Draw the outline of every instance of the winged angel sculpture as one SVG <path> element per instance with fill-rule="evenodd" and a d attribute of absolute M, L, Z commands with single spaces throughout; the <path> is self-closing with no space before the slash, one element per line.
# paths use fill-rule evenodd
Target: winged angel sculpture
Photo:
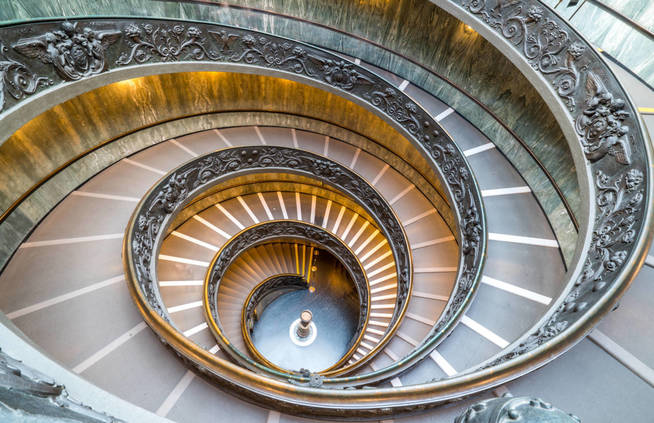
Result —
<path fill-rule="evenodd" d="M 117 41 L 121 34 L 120 31 L 107 30 L 97 31 L 88 27 L 80 28 L 77 23 L 63 22 L 60 29 L 45 33 L 45 34 L 20 40 L 12 45 L 15 50 L 28 57 L 37 59 L 46 64 L 52 64 L 60 76 L 67 80 L 78 80 L 88 76 L 100 73 L 105 69 L 105 51 L 112 44 Z"/>

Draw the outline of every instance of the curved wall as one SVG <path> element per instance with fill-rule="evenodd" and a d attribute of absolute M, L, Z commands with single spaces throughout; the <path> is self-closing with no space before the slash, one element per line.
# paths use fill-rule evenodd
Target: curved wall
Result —
<path fill-rule="evenodd" d="M 639 256 L 629 256 L 629 263 L 620 269 L 619 277 L 613 277 L 616 279 L 620 279 L 612 286 L 608 286 L 613 290 L 608 294 L 616 294 L 614 295 L 607 295 L 607 299 L 609 297 L 610 301 L 606 300 L 598 303 L 595 307 L 597 309 L 606 309 L 610 308 L 617 299 L 620 293 L 620 291 L 625 289 L 628 284 L 628 279 L 632 276 L 628 273 L 634 272 L 637 268 L 639 264 L 634 261 L 638 260 L 642 260 L 642 254 Z M 584 310 L 581 308 L 576 310 L 569 306 L 570 310 L 565 310 L 567 314 L 562 317 L 564 317 L 571 320 L 566 320 L 563 322 L 567 324 L 571 321 L 574 326 L 566 332 L 571 336 L 567 339 L 579 339 L 583 334 L 582 332 L 590 329 L 592 321 L 584 321 L 577 317 L 576 320 L 572 314 L 580 310 Z M 548 360 L 553 356 L 564 350 L 568 346 L 562 346 L 563 341 L 559 341 L 565 337 L 561 336 L 560 335 L 559 340 L 555 340 L 551 341 L 550 346 L 555 345 L 552 347 L 547 351 L 542 347 L 538 352 L 543 358 L 546 354 L 550 354 Z M 650 221 L 650 214 L 646 214 L 645 212 L 650 213 L 646 210 L 634 218 L 637 219 L 637 223 L 646 226 Z M 640 151 L 640 155 L 647 166 L 650 156 L 651 158 L 651 151 L 648 150 L 649 147 L 642 147 L 639 143 L 639 148 L 644 151 Z M 588 297 L 593 295 L 598 296 L 594 294 L 589 294 L 589 284 L 585 282 L 584 291 L 583 293 L 580 289 L 572 293 L 571 297 L 566 298 L 566 300 L 569 298 L 576 299 L 580 292 Z M 640 237 L 640 231 L 639 233 L 639 237 L 637 240 L 638 245 L 632 249 L 635 250 L 643 250 L 647 245 L 647 240 L 645 240 L 645 236 Z M 541 338 L 544 338 L 546 342 L 551 338 L 557 336 L 558 332 L 552 335 L 547 332 L 542 332 L 546 334 Z M 553 328 L 553 323 L 549 323 L 546 325 L 543 321 L 542 329 L 545 331 Z M 648 177 L 647 181 L 647 185 L 648 183 L 646 194 L 651 197 L 651 188 L 650 183 L 651 181 Z M 531 351 L 519 350 L 517 354 L 522 354 L 524 358 Z M 528 347 L 534 349 L 539 347 L 535 345 L 532 340 L 532 344 Z M 582 303 L 583 307 L 587 307 L 587 303 Z M 552 322 L 556 323 L 556 319 L 552 318 Z M 580 278 L 580 284 L 585 281 Z M 609 167 L 609 170 L 614 171 L 615 169 Z M 639 167 L 642 163 L 638 162 L 637 164 Z M 632 243 L 631 239 L 630 241 L 624 243 Z M 591 205 L 591 212 L 594 210 Z M 508 366 L 505 366 L 504 369 L 508 369 Z M 591 214 L 591 217 L 594 217 L 594 214 Z M 597 290 L 593 289 L 593 293 Z M 609 281 L 613 283 L 613 280 Z M 602 290 L 599 287 L 598 290 Z M 570 304 L 574 306 L 574 303 Z M 621 177 L 619 173 L 618 176 Z M 600 208 L 602 205 L 600 203 Z M 611 277 L 606 278 L 611 279 Z M 593 228 L 589 228 L 592 230 Z M 540 343 L 537 345 L 541 345 Z"/>
<path fill-rule="evenodd" d="M 452 229 L 456 226 L 437 179 L 422 156 L 400 134 L 381 119 L 361 107 L 334 94 L 296 82 L 266 76 L 213 72 L 194 72 L 155 75 L 114 83 L 88 92 L 53 107 L 27 123 L 0 146 L 0 165 L 7 171 L 0 174 L 0 210 L 6 211 L 24 193 L 66 167 L 70 169 L 47 182 L 11 213 L 0 228 L 6 242 L 1 246 L 2 264 L 10 256 L 21 241 L 61 198 L 96 172 L 125 156 L 164 139 L 199 130 L 243 124 L 284 125 L 321 132 L 347 141 L 374 154 L 383 156 L 393 166 L 406 172 L 417 171 L 416 186 L 425 192 L 442 214 Z M 96 150 L 121 137 L 133 140 L 108 150 Z M 213 116 L 218 112 L 238 111 L 242 112 Z M 261 112 L 284 113 L 275 117 Z M 407 168 L 406 163 L 411 163 L 412 169 Z"/>
<path fill-rule="evenodd" d="M 118 5 L 71 1 L 65 8 L 54 4 L 33 4 L 26 0 L 14 0 L 12 7 L 0 11 L 0 19 L 17 20 L 39 17 L 110 15 L 147 16 L 188 19 L 227 24 L 264 31 L 273 34 L 301 40 L 353 56 L 391 71 L 431 93 L 453 107 L 491 139 L 524 175 L 552 222 L 562 245 L 573 245 L 576 241 L 576 235 L 566 210 L 546 176 L 522 148 L 513 135 L 519 136 L 542 162 L 565 197 L 574 215 L 580 212 L 580 194 L 574 164 L 562 132 L 548 107 L 524 75 L 490 43 L 443 10 L 426 0 L 392 1 L 356 1 L 340 0 L 329 2 L 313 1 L 249 0 L 229 5 L 213 5 L 197 1 L 148 1 L 128 0 Z M 455 87 L 468 93 L 484 106 L 478 104 Z M 567 256 L 572 256 L 573 246 Z"/>

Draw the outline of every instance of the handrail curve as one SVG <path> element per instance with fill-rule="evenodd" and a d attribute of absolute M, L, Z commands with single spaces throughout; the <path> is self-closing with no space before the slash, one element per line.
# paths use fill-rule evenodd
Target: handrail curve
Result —
<path fill-rule="evenodd" d="M 288 172 L 303 173 L 329 184 L 358 202 L 373 218 L 388 242 L 395 259 L 398 282 L 398 293 L 389 331 L 368 355 L 354 364 L 369 360 L 394 334 L 406 310 L 411 290 L 412 269 L 409 246 L 402 226 L 393 211 L 380 194 L 361 177 L 348 169 L 323 157 L 305 151 L 282 147 L 263 146 L 259 147 L 234 147 L 210 153 L 192 160 L 172 171 L 161 179 L 145 196 L 136 208 L 125 237 L 124 252 L 125 268 L 134 298 L 142 311 L 150 309 L 165 321 L 170 322 L 159 296 L 156 274 L 156 261 L 150 259 L 155 256 L 167 228 L 177 212 L 205 190 L 229 177 L 250 172 Z M 430 332 L 422 343 L 401 360 L 388 366 L 362 375 L 316 378 L 309 376 L 290 374 L 281 374 L 260 364 L 254 365 L 259 369 L 297 383 L 335 387 L 357 386 L 391 378 L 415 364 L 443 340 L 448 328 L 452 328 L 467 306 L 476 289 L 476 283 L 456 284 L 447 306 Z M 155 329 L 164 342 L 169 342 L 174 331 L 170 326 L 161 331 Z M 214 368 L 223 366 L 222 360 L 214 358 Z M 205 304 L 212 304 L 211 300 L 205 297 Z M 146 322 L 153 323 L 145 312 Z"/>
<path fill-rule="evenodd" d="M 203 299 L 205 318 L 220 348 L 241 365 L 254 371 L 258 370 L 266 372 L 271 368 L 277 371 L 271 374 L 278 377 L 281 371 L 288 377 L 289 373 L 303 376 L 301 380 L 307 377 L 299 372 L 285 370 L 273 365 L 262 357 L 258 357 L 266 365 L 262 367 L 233 345 L 225 335 L 218 308 L 218 296 L 222 279 L 236 259 L 247 250 L 263 243 L 286 239 L 300 240 L 312 243 L 328 251 L 337 258 L 348 272 L 356 288 L 359 298 L 359 318 L 356 331 L 357 336 L 342 360 L 324 371 L 318 372 L 320 376 L 339 374 L 343 371 L 352 371 L 370 359 L 356 361 L 356 365 L 349 366 L 344 370 L 340 367 L 346 359 L 352 355 L 360 343 L 368 323 L 370 311 L 370 288 L 368 279 L 359 260 L 355 254 L 345 243 L 332 233 L 319 226 L 296 220 L 274 220 L 260 223 L 244 229 L 229 240 L 215 255 L 210 264 L 205 278 Z M 399 319 L 394 319 L 397 326 Z M 248 297 L 248 301 L 253 292 L 255 288 Z M 402 295 L 399 291 L 398 296 Z"/>
<path fill-rule="evenodd" d="M 652 151 L 633 105 L 615 77 L 589 44 L 552 11 L 537 0 L 523 0 L 504 5 L 496 1 L 476 0 L 435 1 L 475 28 L 483 27 L 482 36 L 493 32 L 512 61 L 522 63 L 521 71 L 548 82 L 539 86 L 540 91 L 548 90 L 557 102 L 547 101 L 561 124 L 573 151 L 582 154 L 575 161 L 584 165 L 579 171 L 584 182 L 589 219 L 580 239 L 575 266 L 570 267 L 567 289 L 536 326 L 502 353 L 481 366 L 450 378 L 408 387 L 354 391 L 339 398 L 307 387 L 296 387 L 292 395 L 281 386 L 267 386 L 277 405 L 297 414 L 329 416 L 355 415 L 373 417 L 430 406 L 496 386 L 541 366 L 571 347 L 585 335 L 613 305 L 626 289 L 642 262 L 651 240 L 647 230 L 652 218 Z M 245 389 L 241 393 L 264 400 L 261 396 Z M 347 407 L 348 411 L 336 411 L 331 408 Z"/>
<path fill-rule="evenodd" d="M 437 0 L 438 4 L 498 41 L 506 55 L 522 65 L 521 70 L 538 79 L 539 89 L 557 102 L 547 101 L 558 119 L 582 168 L 577 170 L 584 181 L 588 217 L 566 291 L 537 325 L 500 355 L 481 367 L 450 378 L 413 386 L 352 390 L 322 389 L 285 383 L 256 375 L 225 361 L 218 370 L 207 352 L 186 343 L 174 332 L 167 342 L 202 371 L 213 375 L 240 395 L 302 415 L 377 417 L 403 411 L 413 411 L 493 387 L 545 364 L 583 338 L 620 297 L 643 262 L 651 237 L 648 231 L 652 221 L 652 149 L 628 95 L 591 45 L 554 12 L 537 0 L 502 2 L 495 0 Z M 14 32 L 10 45 L 16 51 L 9 60 L 15 61 L 11 76 L 20 75 L 21 89 L 5 99 L 14 104 L 43 90 L 46 84 L 70 83 L 114 68 L 170 60 L 220 61 L 233 59 L 252 68 L 266 69 L 324 86 L 361 103 L 388 119 L 430 157 L 442 177 L 458 219 L 462 258 L 456 288 L 477 282 L 485 246 L 484 217 L 479 192 L 460 151 L 426 113 L 375 74 L 321 50 L 292 41 L 230 27 L 151 20 L 120 20 L 116 19 L 61 24 L 49 22 L 31 25 L 33 37 Z M 134 214 L 135 231 L 129 233 L 124 245 L 128 273 L 147 278 L 153 276 L 143 267 L 137 272 L 132 261 L 138 255 L 148 266 L 166 216 L 174 212 L 194 190 L 178 173 L 163 178 L 167 188 L 153 195 L 152 222 Z M 40 47 L 72 35 L 89 38 L 87 63 L 47 60 L 49 54 L 70 55 L 74 52 Z M 132 283 L 132 293 L 151 327 L 160 334 L 170 326 L 163 316 L 147 306 L 147 295 Z M 151 34 L 163 32 L 179 41 L 172 49 L 159 50 Z"/>
<path fill-rule="evenodd" d="M 540 366 L 557 356 L 546 352 L 550 342 L 565 350 L 579 341 L 618 299 L 642 264 L 651 238 L 648 228 L 652 217 L 652 148 L 637 111 L 623 87 L 595 49 L 561 17 L 538 0 L 525 0 L 505 5 L 495 0 L 447 0 L 449 10 L 457 15 L 465 14 L 468 22 L 504 40 L 503 48 L 509 47 L 525 61 L 537 77 L 546 80 L 551 94 L 561 106 L 555 115 L 560 121 L 577 162 L 585 164 L 579 174 L 581 180 L 586 179 L 588 227 L 581 231 L 586 236 L 578 244 L 577 262 L 568 271 L 566 289 L 536 325 L 502 352 L 484 363 L 482 368 L 493 367 L 539 349 Z"/>

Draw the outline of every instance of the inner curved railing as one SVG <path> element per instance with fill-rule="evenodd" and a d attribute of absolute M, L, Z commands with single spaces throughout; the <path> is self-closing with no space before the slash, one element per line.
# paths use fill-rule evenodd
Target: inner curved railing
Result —
<path fill-rule="evenodd" d="M 77 37 L 85 37 L 95 49 L 88 66 L 63 67 L 51 64 L 60 60 L 39 61 L 54 51 L 48 49 L 45 56 L 38 53 L 41 37 L 22 37 L 19 25 L 1 28 L 0 35 L 18 52 L 31 60 L 30 69 L 20 62 L 22 81 L 33 81 L 35 89 L 21 91 L 19 96 L 9 98 L 3 114 L 8 114 L 30 100 L 32 94 L 52 92 L 63 85 L 72 84 L 101 73 L 124 68 L 166 63 L 172 60 L 213 64 L 219 64 L 228 69 L 237 69 L 248 72 L 278 74 L 290 79 L 297 79 L 330 89 L 371 109 L 403 132 L 430 160 L 432 166 L 446 184 L 447 194 L 460 223 L 456 236 L 462 244 L 456 291 L 446 310 L 458 309 L 460 304 L 469 304 L 472 290 L 479 278 L 485 250 L 485 225 L 480 192 L 461 151 L 431 116 L 407 96 L 377 75 L 336 55 L 314 47 L 279 37 L 222 25 L 195 24 L 153 19 L 95 19 L 75 22 L 54 21 L 30 24 L 30 32 L 43 34 L 46 40 L 54 37 L 54 43 L 63 42 L 54 35 L 71 33 Z M 455 325 L 445 324 L 438 327 L 432 337 L 441 338 L 451 331 Z M 409 279 L 407 268 L 397 274 L 402 284 Z M 453 312 L 446 319 L 456 321 L 462 313 Z M 231 42 L 224 42 L 226 36 Z"/>
<path fill-rule="evenodd" d="M 338 259 L 349 272 L 359 295 L 359 319 L 356 331 L 357 335 L 356 339 L 345 355 L 345 359 L 352 355 L 362 338 L 369 318 L 370 306 L 370 287 L 362 266 L 354 252 L 330 232 L 317 226 L 294 220 L 279 220 L 266 222 L 245 229 L 230 239 L 215 256 L 211 263 L 207 272 L 203 299 L 206 319 L 221 349 L 240 364 L 252 370 L 260 370 L 267 371 L 272 367 L 267 363 L 263 367 L 235 347 L 225 335 L 219 315 L 217 298 L 220 287 L 220 282 L 232 263 L 245 251 L 259 244 L 278 240 L 291 239 L 314 243 L 318 246 L 327 250 Z M 340 373 L 341 369 L 335 368 L 331 371 L 319 372 L 323 375 Z M 348 366 L 349 371 L 356 366 Z M 247 300 L 253 300 L 250 295 Z M 364 363 L 368 359 L 359 361 Z M 299 374 L 299 372 L 288 372 Z M 277 372 L 281 369 L 276 368 Z"/>
<path fill-rule="evenodd" d="M 304 290 L 308 290 L 308 284 L 306 280 L 302 275 L 292 274 L 280 274 L 271 276 L 255 286 L 247 296 L 242 308 L 241 319 L 241 334 L 250 353 L 254 355 L 259 361 L 263 362 L 269 367 L 273 367 L 272 363 L 262 354 L 258 350 L 254 345 L 251 335 L 256 321 L 270 302 L 274 301 L 277 297 L 289 292 Z M 345 360 L 350 355 L 346 353 Z"/>
<path fill-rule="evenodd" d="M 161 306 L 156 279 L 156 266 L 150 259 L 152 251 L 156 251 L 168 224 L 173 219 L 176 212 L 207 188 L 229 177 L 243 172 L 272 171 L 306 173 L 333 186 L 358 202 L 376 221 L 387 240 L 395 258 L 398 280 L 398 292 L 393 320 L 389 326 L 395 329 L 406 309 L 411 288 L 411 264 L 408 244 L 402 227 L 392 210 L 377 191 L 356 174 L 337 164 L 315 154 L 289 148 L 267 147 L 245 147 L 222 150 L 200 157 L 178 168 L 158 183 L 142 201 L 132 217 L 135 224 L 131 224 L 125 239 L 126 266 L 137 302 L 142 302 L 161 318 L 169 323 L 165 308 Z M 430 347 L 443 339 L 443 332 L 432 329 L 426 340 L 409 355 L 402 360 L 384 368 L 361 376 L 324 378 L 320 384 L 339 386 L 359 385 L 390 377 L 418 362 L 421 356 L 430 352 Z M 449 301 L 455 305 L 444 311 L 434 327 L 438 329 L 454 324 L 456 316 L 460 316 L 469 303 Z M 462 294 L 455 285 L 453 296 L 471 297 L 477 284 L 471 284 Z M 312 378 L 285 374 L 285 378 L 295 380 L 300 383 L 316 383 Z M 170 328 L 160 331 L 155 329 L 166 342 L 170 341 Z M 378 345 L 376 351 L 395 333 L 390 329 Z M 153 322 L 146 312 L 146 319 L 154 326 Z"/>

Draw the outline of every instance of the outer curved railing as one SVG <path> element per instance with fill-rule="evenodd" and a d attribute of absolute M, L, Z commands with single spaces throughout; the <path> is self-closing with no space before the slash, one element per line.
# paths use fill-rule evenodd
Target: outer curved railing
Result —
<path fill-rule="evenodd" d="M 502 364 L 519 357 L 531 369 L 548 361 L 581 339 L 622 294 L 641 265 L 650 240 L 647 231 L 651 219 L 652 179 L 652 153 L 650 144 L 640 123 L 636 109 L 616 78 L 591 45 L 554 12 L 536 0 L 525 0 L 509 5 L 487 0 L 458 0 L 456 14 L 466 13 L 468 21 L 499 37 L 535 71 L 538 77 L 547 81 L 551 93 L 563 107 L 556 115 L 568 137 L 573 137 L 576 142 L 571 142 L 571 150 L 578 153 L 577 162 L 582 162 L 588 178 L 588 225 L 585 242 L 575 266 L 568 272 L 569 280 L 566 290 L 536 326 L 499 356 L 486 363 L 487 368 Z"/>
<path fill-rule="evenodd" d="M 361 264 L 353 251 L 334 235 L 322 228 L 304 222 L 292 220 L 278 220 L 265 222 L 243 230 L 230 239 L 215 255 L 208 269 L 204 285 L 204 295 L 203 299 L 206 319 L 221 349 L 241 365 L 254 371 L 259 370 L 268 371 L 272 366 L 268 362 L 264 368 L 232 345 L 224 333 L 218 310 L 218 297 L 221 281 L 231 264 L 246 250 L 263 243 L 286 239 L 297 239 L 315 244 L 328 251 L 341 262 L 352 278 L 359 297 L 359 320 L 354 341 L 343 358 L 349 357 L 361 341 L 369 318 L 370 306 L 370 289 L 368 280 Z M 339 369 L 332 366 L 333 371 L 321 372 L 319 374 L 339 374 Z M 274 368 L 278 371 L 272 374 L 278 376 L 281 369 Z M 287 373 L 301 373 L 288 371 Z"/>

